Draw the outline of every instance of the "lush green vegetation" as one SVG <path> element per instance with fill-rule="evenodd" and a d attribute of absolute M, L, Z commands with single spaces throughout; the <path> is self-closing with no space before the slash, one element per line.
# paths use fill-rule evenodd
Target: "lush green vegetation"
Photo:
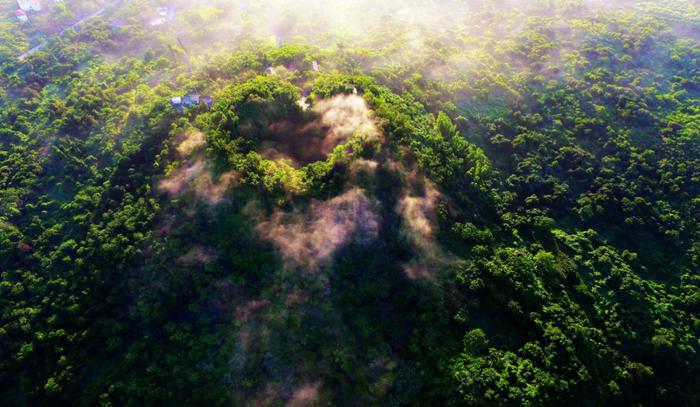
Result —
<path fill-rule="evenodd" d="M 175 3 L 167 22 L 153 26 L 158 2 L 111 2 L 65 1 L 31 17 L 31 26 L 13 21 L 14 1 L 0 1 L 0 247 L 0 397 L 4 405 L 529 405 L 699 405 L 700 394 L 700 7 L 689 1 L 622 2 L 609 8 L 583 1 L 465 2 L 430 5 L 437 17 L 396 0 L 391 18 L 367 4 L 324 17 L 291 7 L 231 6 L 231 2 Z M 213 96 L 213 107 L 172 108 L 170 97 L 190 93 Z M 30 54 L 23 53 L 46 40 L 46 45 Z"/>

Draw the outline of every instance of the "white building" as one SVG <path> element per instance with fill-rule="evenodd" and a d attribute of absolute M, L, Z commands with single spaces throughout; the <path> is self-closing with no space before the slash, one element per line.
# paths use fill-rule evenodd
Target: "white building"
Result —
<path fill-rule="evenodd" d="M 155 19 L 150 21 L 149 24 L 149 25 L 154 27 L 159 26 L 160 26 L 166 23 L 167 20 L 163 17 L 159 17 Z"/>
<path fill-rule="evenodd" d="M 25 11 L 21 9 L 18 9 L 15 14 L 19 22 L 24 23 L 28 22 L 29 21 Z"/>
<path fill-rule="evenodd" d="M 17 0 L 18 6 L 21 9 L 25 11 L 41 11 L 41 6 L 38 0 Z"/>

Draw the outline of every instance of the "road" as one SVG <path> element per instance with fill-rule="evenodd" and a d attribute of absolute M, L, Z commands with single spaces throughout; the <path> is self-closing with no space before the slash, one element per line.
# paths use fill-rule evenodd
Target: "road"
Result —
<path fill-rule="evenodd" d="M 18 61 L 22 61 L 27 57 L 37 52 L 45 46 L 47 45 L 47 41 L 44 41 L 38 45 L 19 55 L 17 58 Z"/>
<path fill-rule="evenodd" d="M 77 22 L 65 28 L 58 33 L 58 37 L 62 36 L 69 30 L 75 29 L 84 23 L 100 15 L 108 8 L 103 7 L 91 14 L 83 18 Z M 43 42 L 38 45 L 19 55 L 17 58 L 18 61 L 22 61 L 27 57 L 39 51 L 48 44 L 48 40 L 44 40 Z M 120 5 L 121 1 L 115 3 L 115 8 Z"/>

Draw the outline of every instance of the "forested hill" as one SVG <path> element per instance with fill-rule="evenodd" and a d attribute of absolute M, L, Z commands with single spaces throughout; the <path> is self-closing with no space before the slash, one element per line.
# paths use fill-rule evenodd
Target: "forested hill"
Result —
<path fill-rule="evenodd" d="M 627 1 L 541 0 L 340 2 L 232 1 L 41 1 L 42 10 L 17 14 L 14 0 L 0 0 L 0 404 L 8 406 L 514 406 L 698 406 L 700 397 L 700 6 L 692 0 Z"/>

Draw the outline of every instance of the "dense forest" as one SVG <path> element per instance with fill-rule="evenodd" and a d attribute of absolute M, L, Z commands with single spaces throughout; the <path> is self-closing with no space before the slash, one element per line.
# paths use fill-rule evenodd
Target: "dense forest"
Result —
<path fill-rule="evenodd" d="M 700 406 L 700 5 L 692 0 L 625 1 L 539 0 L 339 2 L 331 1 L 41 0 L 41 10 L 18 13 L 15 0 L 0 0 L 0 404 L 8 406 L 511 406 Z"/>

